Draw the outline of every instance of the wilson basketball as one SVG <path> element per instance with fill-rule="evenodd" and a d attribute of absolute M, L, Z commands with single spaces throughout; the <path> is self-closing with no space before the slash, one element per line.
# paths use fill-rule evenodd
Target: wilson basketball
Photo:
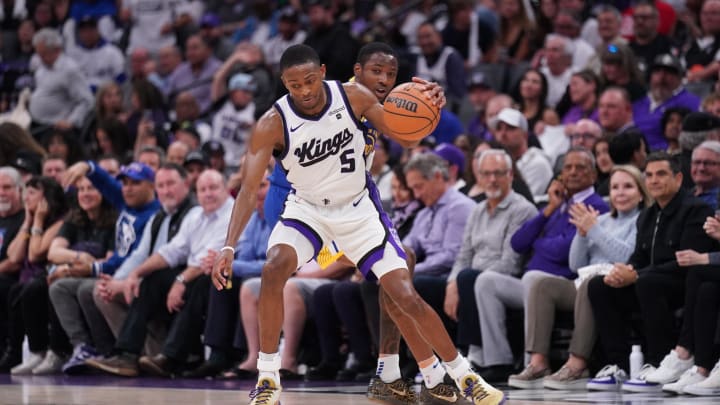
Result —
<path fill-rule="evenodd" d="M 388 94 L 384 102 L 384 119 L 386 124 L 399 138 L 410 141 L 416 141 L 421 139 L 430 134 L 436 127 L 439 121 L 440 115 L 439 108 L 433 104 L 422 92 L 422 86 L 416 83 L 411 82 L 398 85 Z"/>

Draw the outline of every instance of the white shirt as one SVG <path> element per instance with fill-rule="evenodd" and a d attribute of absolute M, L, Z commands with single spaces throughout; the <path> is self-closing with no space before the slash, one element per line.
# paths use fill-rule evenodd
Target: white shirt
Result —
<path fill-rule="evenodd" d="M 90 49 L 77 45 L 68 48 L 67 53 L 77 64 L 91 87 L 99 88 L 103 83 L 115 81 L 125 70 L 125 59 L 121 51 L 114 45 L 106 43 L 98 47 Z"/>
<path fill-rule="evenodd" d="M 229 223 L 234 202 L 233 198 L 228 197 L 221 207 L 215 211 L 206 214 L 204 210 L 194 208 L 187 213 L 178 232 L 170 242 L 159 249 L 157 253 L 168 263 L 169 267 L 174 267 L 184 263 L 189 267 L 199 267 L 202 259 L 206 256 L 209 249 L 218 250 L 223 246 L 227 229 Z"/>
<path fill-rule="evenodd" d="M 545 155 L 543 151 L 535 147 L 530 147 L 516 163 L 517 167 L 534 196 L 540 196 L 545 194 L 548 185 L 552 179 L 553 173 L 549 158 Z"/>

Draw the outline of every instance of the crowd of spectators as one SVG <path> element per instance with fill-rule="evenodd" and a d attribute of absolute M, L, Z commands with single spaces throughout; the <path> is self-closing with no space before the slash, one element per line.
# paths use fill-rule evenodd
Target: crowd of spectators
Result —
<path fill-rule="evenodd" d="M 242 186 L 242 159 L 256 121 L 284 92 L 279 75 L 280 54 L 291 45 L 304 43 L 316 49 L 330 80 L 349 81 L 360 46 L 376 40 L 391 45 L 398 57 L 398 84 L 416 76 L 440 83 L 448 99 L 437 128 L 416 147 L 405 151 L 389 138 L 379 137 L 369 171 L 405 246 L 415 254 L 413 282 L 485 379 L 524 388 L 667 391 L 720 396 L 720 217 L 717 213 L 720 184 L 720 1 L 447 0 L 383 1 L 318 0 L 262 1 L 218 0 L 10 0 L 0 10 L 0 372 L 16 374 L 86 373 L 89 367 L 128 377 L 144 373 L 163 376 L 254 378 L 258 348 L 257 306 L 260 274 L 273 218 L 266 219 L 263 203 L 270 182 L 259 188 L 257 208 L 236 248 L 231 287 L 219 292 L 211 288 L 208 275 L 224 239 L 234 196 Z M 282 378 L 369 380 L 379 345 L 377 292 L 344 264 L 318 261 L 305 264 L 284 289 Z M 628 355 L 640 343 L 647 364 L 631 373 Z M 413 378 L 415 363 L 404 350 L 405 374 Z M 568 347 L 558 337 L 563 328 L 571 338 Z"/>

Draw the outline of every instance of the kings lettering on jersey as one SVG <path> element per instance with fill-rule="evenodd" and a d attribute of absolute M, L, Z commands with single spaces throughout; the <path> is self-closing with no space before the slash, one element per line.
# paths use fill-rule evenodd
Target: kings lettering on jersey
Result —
<path fill-rule="evenodd" d="M 304 143 L 294 150 L 294 154 L 299 160 L 299 164 L 304 167 L 312 165 L 338 153 L 345 147 L 350 144 L 353 138 L 353 134 L 347 127 L 344 130 L 337 133 L 330 138 L 325 140 L 314 138 Z"/>

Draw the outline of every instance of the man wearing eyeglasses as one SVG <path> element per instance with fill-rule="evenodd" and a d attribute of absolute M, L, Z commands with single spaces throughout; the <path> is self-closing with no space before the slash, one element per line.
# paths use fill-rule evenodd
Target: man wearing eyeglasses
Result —
<path fill-rule="evenodd" d="M 691 164 L 691 176 L 695 186 L 693 190 L 693 195 L 705 202 L 715 211 L 718 206 L 718 195 L 720 191 L 720 142 L 711 140 L 702 143 L 693 150 Z"/>
<path fill-rule="evenodd" d="M 635 55 L 642 71 L 645 72 L 647 68 L 658 55 L 662 54 L 671 53 L 672 44 L 669 38 L 665 35 L 658 33 L 659 17 L 658 10 L 652 2 L 642 2 L 635 5 L 632 16 L 633 20 L 633 30 L 634 38 L 629 44 Z"/>
<path fill-rule="evenodd" d="M 491 149 L 483 152 L 476 160 L 479 167 L 478 176 L 487 199 L 474 207 L 468 219 L 465 227 L 462 245 L 447 280 L 443 308 L 446 315 L 458 323 L 457 340 L 459 344 L 469 345 L 468 358 L 476 365 L 484 368 L 481 374 L 487 381 L 504 381 L 511 372 L 512 367 L 507 365 L 505 359 L 499 356 L 493 334 L 482 331 L 479 322 L 478 308 L 476 298 L 475 279 L 483 272 L 494 272 L 511 277 L 518 276 L 521 272 L 521 256 L 509 247 L 511 237 L 522 224 L 536 215 L 537 211 L 533 204 L 512 190 L 513 175 L 511 158 L 504 150 Z M 497 319 L 504 319 L 505 309 L 502 305 L 501 312 Z"/>
<path fill-rule="evenodd" d="M 649 91 L 647 96 L 633 103 L 633 114 L 636 125 L 645 136 L 651 151 L 663 150 L 667 149 L 667 142 L 664 138 L 660 124 L 663 112 L 668 108 L 675 107 L 685 107 L 697 112 L 700 104 L 700 98 L 688 91 L 682 81 L 684 70 L 678 59 L 669 54 L 663 54 L 656 57 L 649 69 Z"/>

